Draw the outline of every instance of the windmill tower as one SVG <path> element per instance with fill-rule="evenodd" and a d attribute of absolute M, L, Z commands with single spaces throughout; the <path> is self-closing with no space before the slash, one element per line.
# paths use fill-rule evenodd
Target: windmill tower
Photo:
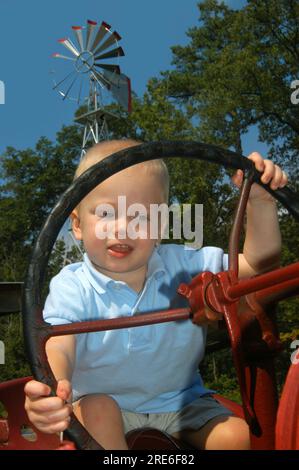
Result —
<path fill-rule="evenodd" d="M 65 67 L 67 61 L 69 68 L 68 73 L 57 82 L 55 81 L 53 89 L 58 91 L 64 100 L 68 99 L 76 102 L 78 106 L 83 104 L 85 108 L 83 113 L 74 119 L 84 127 L 81 158 L 90 146 L 102 140 L 109 138 L 108 125 L 110 120 L 118 117 L 104 109 L 104 94 L 108 95 L 129 112 L 131 111 L 131 90 L 130 79 L 125 75 L 121 73 L 118 63 L 110 63 L 117 61 L 119 57 L 124 56 L 124 51 L 118 44 L 121 38 L 117 31 L 112 32 L 109 24 L 102 22 L 99 27 L 95 21 L 88 20 L 86 27 L 74 26 L 72 28 L 76 43 L 75 45 L 69 37 L 57 41 L 64 46 L 71 55 L 65 55 L 58 53 L 53 54 L 54 58 L 62 59 Z"/>

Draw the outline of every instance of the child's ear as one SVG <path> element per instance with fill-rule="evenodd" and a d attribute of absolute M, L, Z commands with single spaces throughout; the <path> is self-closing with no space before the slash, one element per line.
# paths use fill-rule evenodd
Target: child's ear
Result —
<path fill-rule="evenodd" d="M 80 220 L 79 216 L 78 211 L 76 208 L 71 214 L 70 216 L 72 223 L 72 230 L 76 240 L 82 240 L 82 234 L 80 224 Z"/>

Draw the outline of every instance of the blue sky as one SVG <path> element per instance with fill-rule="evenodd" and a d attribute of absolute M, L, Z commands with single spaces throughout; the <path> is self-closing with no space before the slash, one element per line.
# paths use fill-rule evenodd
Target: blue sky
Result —
<path fill-rule="evenodd" d="M 0 106 L 0 153 L 9 145 L 19 149 L 34 146 L 40 136 L 44 135 L 53 140 L 57 131 L 65 124 L 71 124 L 76 105 L 71 102 L 64 101 L 53 91 L 50 71 L 57 66 L 54 59 L 50 56 L 53 52 L 63 53 L 63 47 L 57 43 L 58 38 L 72 37 L 71 25 L 85 25 L 87 18 L 100 22 L 104 20 L 120 33 L 123 39 L 120 43 L 127 55 L 119 60 L 122 71 L 131 78 L 133 89 L 140 97 L 145 90 L 147 81 L 150 77 L 158 76 L 160 71 L 167 69 L 171 66 L 171 46 L 187 44 L 186 30 L 198 23 L 197 0 L 51 0 L 47 1 L 33 0 L 0 0 L 0 79 L 5 85 L 5 104 Z M 257 141 L 257 132 L 253 129 L 244 140 L 244 153 L 257 149 L 265 153 L 266 147 Z M 228 5 L 237 8 L 243 5 L 246 0 L 227 0 Z"/>

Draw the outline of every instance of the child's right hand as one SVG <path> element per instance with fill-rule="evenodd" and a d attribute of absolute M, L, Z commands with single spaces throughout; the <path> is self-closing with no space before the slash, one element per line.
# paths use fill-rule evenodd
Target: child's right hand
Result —
<path fill-rule="evenodd" d="M 56 392 L 57 396 L 49 396 L 51 391 L 50 387 L 43 383 L 32 380 L 26 384 L 24 391 L 26 396 L 25 403 L 25 409 L 30 420 L 39 431 L 46 433 L 54 433 L 63 431 L 68 427 L 70 420 L 70 415 L 72 412 L 72 405 L 66 402 L 67 400 L 71 401 L 72 392 L 71 383 L 65 379 L 58 381 Z"/>

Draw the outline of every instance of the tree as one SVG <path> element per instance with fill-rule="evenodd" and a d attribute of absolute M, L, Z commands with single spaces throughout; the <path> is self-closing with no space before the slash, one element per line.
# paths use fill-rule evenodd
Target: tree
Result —
<path fill-rule="evenodd" d="M 78 161 L 81 148 L 81 139 L 80 132 L 77 126 L 64 127 L 57 135 L 57 141 L 56 146 L 44 137 L 40 138 L 34 149 L 17 150 L 9 146 L 2 158 L 1 168 L 2 172 L 2 179 L 0 187 L 0 255 L 3 262 L 0 266 L 0 279 L 11 280 L 18 280 L 23 279 L 32 245 L 47 215 L 61 194 L 72 181 L 75 165 Z M 12 254 L 17 261 L 12 261 Z M 10 269 L 15 265 L 14 272 Z"/>
<path fill-rule="evenodd" d="M 262 2 L 255 0 L 249 0 L 247 5 L 239 10 L 232 10 L 226 5 L 215 0 L 206 0 L 198 4 L 200 14 L 199 25 L 189 29 L 187 34 L 191 42 L 186 46 L 176 46 L 172 48 L 175 70 L 163 73 L 164 79 L 168 84 L 169 94 L 186 107 L 190 116 L 198 118 L 200 138 L 208 142 L 218 143 L 227 147 L 231 146 L 242 153 L 242 137 L 253 124 L 258 126 L 260 139 L 271 146 L 271 155 L 278 154 L 285 165 L 287 160 L 295 180 L 298 170 L 297 162 L 299 147 L 299 107 L 291 103 L 291 82 L 299 77 L 299 28 L 298 24 L 299 6 L 295 0 L 266 0 Z"/>

